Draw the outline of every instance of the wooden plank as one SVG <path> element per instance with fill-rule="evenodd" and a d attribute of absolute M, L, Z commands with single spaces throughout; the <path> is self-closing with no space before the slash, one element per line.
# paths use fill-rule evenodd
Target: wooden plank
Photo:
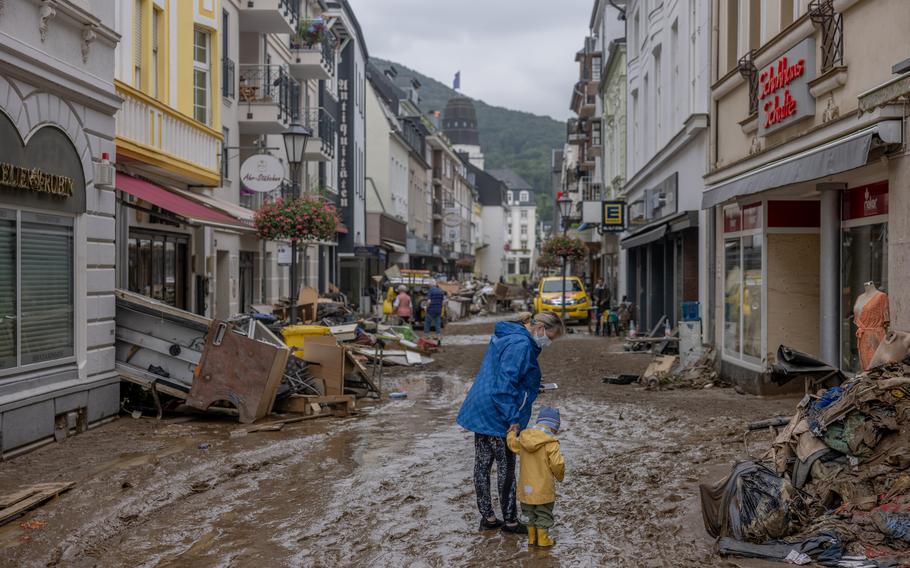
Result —
<path fill-rule="evenodd" d="M 376 386 L 364 365 L 357 359 L 354 353 L 349 350 L 346 350 L 346 354 L 348 358 L 353 364 L 361 376 L 363 380 L 370 388 L 374 392 L 381 395 L 380 389 Z"/>
<path fill-rule="evenodd" d="M 356 410 L 356 401 L 353 395 L 313 396 L 305 395 L 293 395 L 282 401 L 281 406 L 283 411 L 291 413 L 309 414 L 312 410 L 311 405 L 315 404 L 336 405 L 342 404 L 350 410 Z"/>
<path fill-rule="evenodd" d="M 32 488 L 39 487 L 38 492 L 30 496 L 0 510 L 0 526 L 12 519 L 17 517 L 28 510 L 42 503 L 55 497 L 61 493 L 70 489 L 75 486 L 75 482 L 63 482 L 59 483 L 34 485 Z"/>

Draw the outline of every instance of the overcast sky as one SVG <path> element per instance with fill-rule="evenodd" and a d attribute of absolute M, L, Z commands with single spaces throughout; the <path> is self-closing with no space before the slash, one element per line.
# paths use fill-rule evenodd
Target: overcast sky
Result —
<path fill-rule="evenodd" d="M 451 86 L 454 73 L 461 71 L 461 91 L 466 95 L 496 105 L 564 119 L 571 115 L 568 108 L 572 85 L 579 77 L 574 55 L 581 48 L 587 32 L 594 0 L 395 0 L 348 0 L 362 26 L 370 54 L 400 63 Z M 616 20 L 616 11 L 609 7 L 608 20 L 615 25 L 615 38 L 622 34 L 622 23 Z"/>

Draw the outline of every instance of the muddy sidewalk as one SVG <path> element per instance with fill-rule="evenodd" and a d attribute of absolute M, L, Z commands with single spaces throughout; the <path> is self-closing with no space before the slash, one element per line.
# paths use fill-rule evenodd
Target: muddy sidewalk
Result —
<path fill-rule="evenodd" d="M 232 422 L 131 420 L 127 418 L 0 465 L 0 492 L 24 483 L 63 480 L 77 481 L 75 489 L 0 530 L 0 565 L 7 566 L 594 566 L 731 566 L 715 556 L 701 526 L 697 497 L 698 481 L 725 473 L 731 460 L 742 455 L 741 433 L 746 423 L 792 409 L 792 400 L 765 400 L 741 396 L 728 389 L 656 392 L 600 383 L 606 374 L 641 371 L 648 362 L 645 356 L 621 353 L 617 341 L 577 334 L 556 342 L 540 356 L 545 380 L 559 383 L 560 389 L 538 399 L 562 409 L 562 446 L 567 462 L 566 482 L 558 489 L 556 548 L 548 552 L 528 550 L 523 538 L 494 532 L 479 534 L 472 482 L 473 439 L 457 427 L 453 420 L 483 355 L 491 323 L 448 326 L 445 347 L 431 366 L 398 370 L 387 375 L 385 387 L 406 391 L 409 398 L 367 408 L 362 417 L 304 423 L 231 440 Z M 18 526 L 34 518 L 47 523 L 35 530 Z"/>

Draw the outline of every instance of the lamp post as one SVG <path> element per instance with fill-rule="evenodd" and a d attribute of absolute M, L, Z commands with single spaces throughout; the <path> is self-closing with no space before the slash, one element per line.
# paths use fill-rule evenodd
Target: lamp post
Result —
<path fill-rule="evenodd" d="M 557 201 L 561 217 L 562 229 L 563 238 L 567 235 L 567 231 L 569 226 L 569 217 L 573 201 L 564 193 Z M 563 324 L 566 320 L 566 299 L 567 255 L 562 253 L 562 314 Z"/>
<path fill-rule="evenodd" d="M 286 131 L 282 133 L 291 176 L 292 188 L 291 195 L 294 200 L 300 196 L 299 175 L 299 170 L 304 160 L 305 149 L 308 141 L 312 135 L 312 130 L 303 126 L 296 119 Z M 291 245 L 292 255 L 289 279 L 289 291 L 291 304 L 290 315 L 290 324 L 297 324 L 297 309 L 298 287 L 299 283 L 297 275 L 297 241 L 293 239 Z"/>

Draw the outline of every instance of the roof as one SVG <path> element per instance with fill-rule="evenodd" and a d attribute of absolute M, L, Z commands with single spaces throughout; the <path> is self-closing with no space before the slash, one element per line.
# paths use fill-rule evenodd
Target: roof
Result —
<path fill-rule="evenodd" d="M 530 183 L 525 180 L 510 168 L 503 168 L 488 171 L 491 175 L 505 183 L 508 188 L 512 190 L 525 190 L 532 191 L 534 190 Z"/>
<path fill-rule="evenodd" d="M 482 206 L 503 206 L 506 202 L 505 193 L 508 189 L 505 183 L 493 176 L 489 173 L 466 161 L 466 166 L 469 172 L 474 174 L 475 178 L 475 186 L 478 193 L 478 200 Z"/>

